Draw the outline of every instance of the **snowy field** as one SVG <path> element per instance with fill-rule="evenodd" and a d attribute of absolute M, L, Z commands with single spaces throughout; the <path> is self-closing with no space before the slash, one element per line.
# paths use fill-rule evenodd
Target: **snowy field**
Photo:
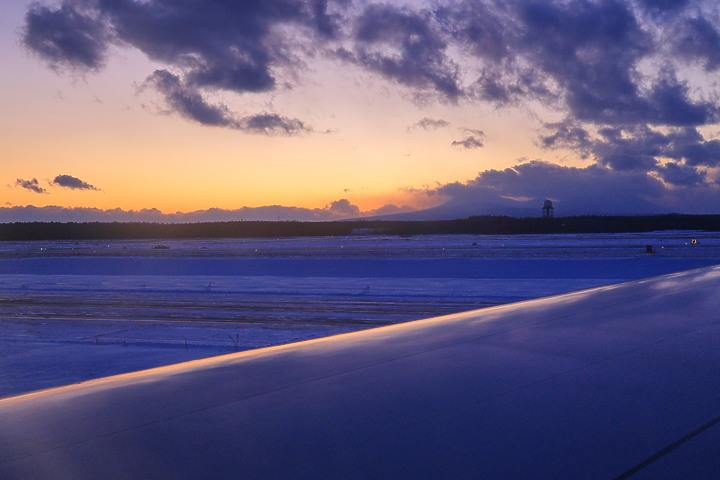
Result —
<path fill-rule="evenodd" d="M 103 242 L 0 242 L 0 397 L 136 370 L 243 350 L 287 343 L 529 299 L 720 263 L 720 234 L 693 232 L 655 232 L 636 234 L 532 235 L 504 236 L 453 235 L 405 237 L 367 236 L 323 238 L 123 241 Z M 646 253 L 646 245 L 651 245 L 655 253 Z"/>

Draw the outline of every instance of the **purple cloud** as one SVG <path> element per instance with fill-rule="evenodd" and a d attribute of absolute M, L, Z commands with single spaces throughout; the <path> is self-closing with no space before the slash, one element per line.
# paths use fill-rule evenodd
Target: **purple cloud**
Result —
<path fill-rule="evenodd" d="M 576 125 L 565 123 L 546 124 L 546 130 L 540 137 L 539 144 L 545 148 L 567 148 L 581 152 L 584 157 L 593 159 L 599 165 L 618 170 L 637 171 L 655 174 L 670 184 L 691 186 L 706 182 L 706 169 L 720 166 L 720 140 L 706 140 L 695 127 L 671 128 L 661 132 L 643 125 L 632 127 L 606 127 L 599 129 L 596 135 Z"/>
<path fill-rule="evenodd" d="M 65 1 L 55 9 L 35 3 L 30 6 L 25 18 L 26 22 L 23 34 L 23 41 L 27 47 L 48 62 L 51 67 L 58 68 L 63 66 L 93 70 L 98 70 L 103 67 L 108 47 L 113 38 L 111 30 L 103 20 L 101 11 L 91 7 L 89 3 L 83 3 L 75 1 Z"/>
<path fill-rule="evenodd" d="M 414 11 L 389 4 L 372 4 L 367 7 L 355 21 L 355 50 L 347 58 L 368 69 L 407 86 L 423 89 L 433 89 L 453 101 L 462 94 L 457 67 L 446 53 L 447 41 L 441 30 L 433 23 L 433 13 L 427 10 Z"/>
<path fill-rule="evenodd" d="M 32 192 L 41 194 L 43 193 L 47 193 L 47 190 L 39 186 L 39 182 L 35 177 L 30 180 L 26 180 L 18 178 L 15 183 L 16 186 L 22 188 L 32 191 Z"/>
<path fill-rule="evenodd" d="M 71 189 L 76 190 L 84 190 L 99 191 L 100 189 L 76 177 L 69 175 L 59 175 L 54 178 L 51 184 L 57 186 Z"/>
<path fill-rule="evenodd" d="M 299 120 L 285 117 L 271 113 L 266 113 L 237 118 L 225 105 L 219 104 L 214 105 L 206 101 L 202 94 L 196 88 L 184 84 L 179 77 L 166 70 L 157 70 L 147 78 L 142 89 L 151 86 L 161 95 L 170 111 L 203 125 L 226 127 L 243 131 L 268 135 L 278 134 L 291 135 L 303 132 L 311 132 L 312 129 Z"/>

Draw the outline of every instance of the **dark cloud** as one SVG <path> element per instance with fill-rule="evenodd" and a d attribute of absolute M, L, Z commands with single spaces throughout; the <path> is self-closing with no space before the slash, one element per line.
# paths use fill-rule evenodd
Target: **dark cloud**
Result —
<path fill-rule="evenodd" d="M 705 124 L 717 120 L 718 110 L 713 103 L 692 99 L 687 85 L 677 79 L 674 70 L 669 67 L 646 78 L 637 68 L 641 61 L 663 53 L 661 46 L 662 27 L 667 20 L 639 18 L 631 3 L 619 1 L 593 2 L 585 0 L 553 1 L 515 1 L 507 2 L 461 2 L 443 11 L 452 36 L 472 54 L 483 61 L 483 68 L 473 90 L 478 98 L 498 103 L 507 103 L 520 98 L 553 99 L 556 107 L 567 110 L 570 117 L 576 120 L 598 124 L 629 125 L 640 123 L 680 126 Z M 699 55 L 713 55 L 714 29 L 704 29 L 685 49 Z"/>
<path fill-rule="evenodd" d="M 689 99 L 687 86 L 676 80 L 672 71 L 666 70 L 648 90 L 636 78 L 636 66 L 640 60 L 653 52 L 651 38 L 640 27 L 628 7 L 618 2 L 569 2 L 573 8 L 555 5 L 530 8 L 526 14 L 528 28 L 526 41 L 538 45 L 532 48 L 536 56 L 534 64 L 560 86 L 570 114 L 578 120 L 607 124 L 633 124 L 641 122 L 666 125 L 695 125 L 709 121 L 715 109 L 713 105 L 694 102 Z"/>
<path fill-rule="evenodd" d="M 720 32 L 717 25 L 714 25 L 705 18 L 689 18 L 677 23 L 672 31 L 672 38 L 669 39 L 674 48 L 674 52 L 679 55 L 692 61 L 697 61 L 703 64 L 706 70 L 711 71 L 716 71 L 720 66 Z"/>
<path fill-rule="evenodd" d="M 505 65 L 485 66 L 475 83 L 471 86 L 470 90 L 473 97 L 500 106 L 519 103 L 524 99 L 529 98 L 556 103 L 561 94 L 556 87 L 533 68 L 526 65 L 519 67 Z"/>
<path fill-rule="evenodd" d="M 152 59 L 183 68 L 189 85 L 245 92 L 267 91 L 277 85 L 273 67 L 289 58 L 282 56 L 283 40 L 275 32 L 275 27 L 286 25 L 308 28 L 325 38 L 334 36 L 339 22 L 337 15 L 328 13 L 328 2 L 321 0 L 244 0 L 233 2 L 218 0 L 169 2 L 160 0 L 137 1 L 133 0 L 64 0 L 56 8 L 33 5 L 27 14 L 24 41 L 26 45 L 53 63 L 94 68 L 100 67 L 109 44 L 135 47 Z"/>
<path fill-rule="evenodd" d="M 119 39 L 141 50 L 152 59 L 172 65 L 184 67 L 187 82 L 192 85 L 212 87 L 241 92 L 258 92 L 272 89 L 276 82 L 271 72 L 272 54 L 269 36 L 271 25 L 299 16 L 298 5 L 293 2 L 274 1 L 268 2 L 239 2 L 233 7 L 230 3 L 212 0 L 205 2 L 170 2 L 158 1 L 138 2 L 121 0 L 112 2 L 98 2 L 97 7 L 103 15 L 115 28 Z"/>
<path fill-rule="evenodd" d="M 558 98 L 564 100 L 569 108 L 584 116 L 608 110 L 614 111 L 629 97 L 633 98 L 637 92 L 630 74 L 638 57 L 648 50 L 647 39 L 638 27 L 630 10 L 619 2 L 599 2 L 575 1 L 563 2 L 515 1 L 502 8 L 494 2 L 483 2 L 483 8 L 470 1 L 462 2 L 453 14 L 455 27 L 472 52 L 489 63 L 490 67 L 480 81 L 487 97 L 501 99 L 514 94 L 533 94 L 543 89 L 548 92 L 555 90 Z M 494 39 L 489 50 L 483 43 L 488 35 Z M 499 57 L 497 45 L 503 45 L 503 56 Z M 528 89 L 528 78 L 534 78 L 533 87 Z M 497 23 L 490 25 L 487 18 L 497 18 Z"/>
<path fill-rule="evenodd" d="M 268 135 L 278 134 L 291 135 L 303 132 L 313 131 L 300 120 L 284 117 L 276 114 L 266 113 L 237 118 L 226 106 L 221 104 L 213 105 L 206 101 L 202 94 L 193 87 L 185 85 L 179 77 L 166 70 L 157 70 L 147 78 L 143 87 L 151 86 L 161 94 L 168 108 L 173 112 L 183 117 L 204 125 L 226 127 L 241 130 L 252 133 L 258 133 Z"/>
<path fill-rule="evenodd" d="M 165 70 L 157 70 L 146 79 L 144 86 L 153 86 L 163 97 L 167 105 L 173 112 L 203 125 L 235 127 L 236 121 L 225 105 L 210 105 L 198 91 L 183 84 L 180 77 Z"/>
<path fill-rule="evenodd" d="M 690 100 L 689 89 L 686 83 L 678 81 L 671 70 L 665 70 L 657 82 L 642 99 L 639 106 L 640 110 L 634 115 L 630 112 L 624 112 L 627 116 L 623 119 L 618 118 L 617 121 L 604 123 L 628 124 L 633 123 L 644 123 L 656 125 L 683 126 L 693 126 L 716 122 L 718 118 L 718 106 L 712 103 Z"/>
<path fill-rule="evenodd" d="M 640 5 L 649 10 L 656 12 L 675 12 L 684 8 L 689 4 L 689 0 L 639 0 Z"/>
<path fill-rule="evenodd" d="M 475 91 L 477 96 L 483 100 L 502 105 L 511 103 L 512 99 L 516 98 L 522 94 L 522 90 L 513 85 L 506 85 L 501 76 L 500 71 L 489 69 L 485 69 L 481 74 L 474 86 Z"/>
<path fill-rule="evenodd" d="M 669 163 L 656 169 L 656 170 L 662 179 L 669 184 L 677 185 L 690 186 L 692 187 L 706 183 L 706 172 L 688 165 L 681 165 L 674 163 Z"/>
<path fill-rule="evenodd" d="M 389 4 L 375 4 L 367 7 L 356 20 L 355 39 L 355 49 L 353 53 L 346 52 L 346 58 L 407 86 L 425 89 L 433 89 L 450 99 L 456 99 L 462 94 L 458 76 L 458 68 L 445 53 L 447 43 L 440 30 L 433 25 L 433 17 L 430 11 L 413 11 L 396 7 Z"/>
<path fill-rule="evenodd" d="M 410 130 L 420 128 L 427 130 L 434 130 L 450 126 L 450 122 L 442 119 L 434 119 L 425 117 L 420 120 L 407 129 Z"/>
<path fill-rule="evenodd" d="M 39 181 L 35 178 L 30 180 L 26 180 L 18 178 L 15 183 L 16 186 L 29 190 L 33 192 L 41 194 L 43 193 L 47 193 L 47 190 L 39 186 Z"/>
<path fill-rule="evenodd" d="M 57 186 L 63 187 L 76 190 L 89 190 L 98 191 L 98 188 L 76 177 L 69 175 L 57 175 L 52 182 L 52 185 Z"/>
<path fill-rule="evenodd" d="M 601 138 L 594 142 L 592 148 L 593 154 L 600 165 L 608 166 L 618 170 L 637 170 L 646 172 L 654 169 L 658 162 L 656 157 L 660 156 L 667 145 L 667 140 L 664 135 L 644 127 L 638 127 L 629 131 L 615 128 L 609 128 L 601 130 Z"/>
<path fill-rule="evenodd" d="M 452 146 L 461 147 L 465 149 L 474 149 L 483 147 L 484 145 L 483 141 L 479 139 L 472 135 L 470 135 L 461 140 L 456 140 L 451 143 Z"/>
<path fill-rule="evenodd" d="M 469 0 L 451 3 L 439 11 L 443 25 L 450 38 L 467 52 L 481 61 L 480 73 L 471 89 L 474 97 L 498 104 L 512 103 L 526 99 L 540 100 L 566 113 L 569 120 L 596 125 L 623 127 L 640 126 L 698 126 L 718 121 L 718 108 L 716 104 L 698 97 L 685 82 L 678 79 L 677 60 L 701 61 L 708 70 L 716 69 L 720 63 L 720 37 L 717 17 L 697 15 L 705 2 L 696 2 L 697 9 L 684 9 L 688 2 L 660 1 L 641 1 L 645 11 L 660 12 L 673 10 L 673 15 L 644 15 L 629 1 L 614 0 L 597 2 L 587 0 L 543 1 L 511 0 L 506 2 Z M 646 59 L 664 67 L 656 71 L 640 67 Z"/>
<path fill-rule="evenodd" d="M 720 140 L 705 140 L 703 136 L 695 129 L 685 129 L 680 132 L 672 136 L 672 148 L 669 157 L 676 160 L 681 159 L 689 165 L 715 167 L 720 166 Z"/>
<path fill-rule="evenodd" d="M 507 61 L 512 53 L 512 47 L 508 41 L 511 31 L 507 22 L 513 18 L 508 18 L 509 11 L 504 3 L 491 1 L 459 1 L 449 3 L 437 10 L 436 15 L 445 32 L 449 32 L 450 36 L 470 51 L 474 55 L 486 61 L 488 65 L 497 65 Z"/>
<path fill-rule="evenodd" d="M 693 186 L 705 181 L 705 170 L 697 167 L 711 168 L 720 166 L 720 140 L 706 140 L 695 127 L 672 128 L 662 132 L 643 125 L 632 127 L 605 127 L 598 130 L 597 134 L 593 135 L 584 128 L 568 123 L 546 124 L 546 131 L 540 137 L 540 145 L 546 148 L 564 148 L 573 149 L 596 161 L 598 165 L 618 170 L 654 173 L 667 182 L 677 185 Z"/>
<path fill-rule="evenodd" d="M 330 13 L 329 2 L 326 0 L 311 0 L 310 7 L 314 21 L 314 25 L 319 35 L 325 39 L 332 39 L 338 36 L 340 25 L 343 19 L 339 13 Z M 345 9 L 351 0 L 342 0 L 334 2 L 341 7 Z"/>
<path fill-rule="evenodd" d="M 103 66 L 107 49 L 112 37 L 111 31 L 102 19 L 99 11 L 93 8 L 89 2 L 76 0 L 63 2 L 60 6 L 54 9 L 38 4 L 32 4 L 26 14 L 23 38 L 25 45 L 38 54 L 54 67 L 66 66 L 85 69 L 97 70 Z"/>
<path fill-rule="evenodd" d="M 546 123 L 544 127 L 545 132 L 540 135 L 540 143 L 543 148 L 564 148 L 575 149 L 584 153 L 583 157 L 586 157 L 585 153 L 589 150 L 592 144 L 589 132 L 583 128 L 571 122 Z"/>

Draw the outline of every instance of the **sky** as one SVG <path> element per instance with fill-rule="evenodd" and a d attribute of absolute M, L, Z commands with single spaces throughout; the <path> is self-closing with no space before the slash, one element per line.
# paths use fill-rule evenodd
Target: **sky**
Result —
<path fill-rule="evenodd" d="M 584 214 L 712 213 L 720 212 L 720 117 L 718 77 L 720 66 L 720 8 L 715 1 L 663 0 L 604 1 L 460 0 L 373 2 L 353 0 L 71 0 L 33 2 L 18 0 L 0 6 L 0 45 L 4 60 L 0 78 L 0 190 L 0 222 L 46 220 L 328 220 L 430 209 L 426 216 L 466 216 L 470 214 L 539 215 L 544 199 L 553 200 L 557 216 Z"/>

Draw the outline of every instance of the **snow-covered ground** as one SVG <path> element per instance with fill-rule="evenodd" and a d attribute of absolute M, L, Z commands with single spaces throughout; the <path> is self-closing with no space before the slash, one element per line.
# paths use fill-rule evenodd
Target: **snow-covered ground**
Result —
<path fill-rule="evenodd" d="M 322 238 L 125 241 L 99 242 L 0 242 L 0 397 L 109 375 L 242 350 L 280 344 L 517 301 L 720 263 L 720 234 L 698 232 L 655 232 L 639 234 L 481 236 L 469 235 L 403 237 L 369 236 Z M 645 253 L 648 244 L 656 253 Z"/>

